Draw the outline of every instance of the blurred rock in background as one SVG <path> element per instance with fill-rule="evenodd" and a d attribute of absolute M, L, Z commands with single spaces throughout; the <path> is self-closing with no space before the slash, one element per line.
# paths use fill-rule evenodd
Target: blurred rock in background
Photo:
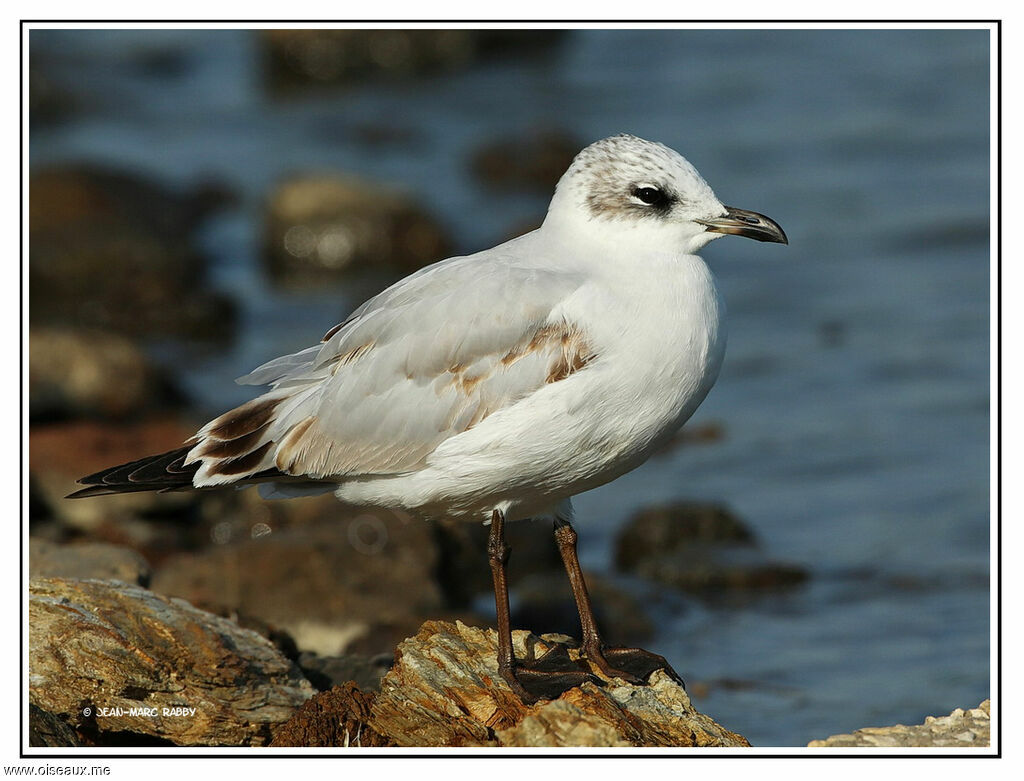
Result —
<path fill-rule="evenodd" d="M 368 79 L 405 79 L 458 69 L 476 61 L 542 52 L 553 49 L 568 33 L 562 30 L 474 30 L 464 29 L 430 30 L 379 29 L 375 30 L 265 30 L 259 35 L 265 81 L 272 91 L 280 92 L 304 87 L 361 83 Z"/>
<path fill-rule="evenodd" d="M 265 258 L 268 270 L 276 280 L 290 284 L 321 286 L 340 274 L 360 271 L 409 272 L 449 256 L 452 242 L 434 219 L 411 197 L 369 181 L 337 174 L 316 173 L 294 176 L 280 183 L 270 196 L 265 222 Z"/>
<path fill-rule="evenodd" d="M 30 327 L 29 336 L 29 415 L 32 423 L 81 418 L 123 420 L 155 413 L 163 413 L 183 406 L 186 400 L 170 375 L 152 362 L 136 341 L 117 333 L 90 328 L 50 327 Z"/>
<path fill-rule="evenodd" d="M 210 291 L 205 283 L 205 259 L 198 251 L 191 235 L 201 219 L 225 200 L 225 192 L 213 186 L 180 195 L 137 175 L 118 172 L 91 165 L 61 165 L 33 171 L 30 179 L 29 224 L 29 301 L 33 325 L 50 324 L 108 329 L 136 336 L 176 336 L 196 339 L 227 340 L 234 332 L 235 306 L 225 294 Z"/>
<path fill-rule="evenodd" d="M 521 135 L 499 138 L 476 149 L 471 157 L 471 170 L 478 179 L 492 189 L 529 190 L 549 197 L 560 178 L 586 143 L 574 134 L 559 128 L 549 127 L 535 129 Z"/>
<path fill-rule="evenodd" d="M 762 590 L 795 586 L 807 580 L 809 573 L 800 566 L 770 560 L 759 551 L 753 534 L 744 523 L 726 508 L 713 504 L 697 502 L 679 502 L 670 505 L 651 507 L 636 513 L 618 533 L 615 550 L 615 565 L 620 570 L 706 598 L 727 596 L 733 599 Z"/>

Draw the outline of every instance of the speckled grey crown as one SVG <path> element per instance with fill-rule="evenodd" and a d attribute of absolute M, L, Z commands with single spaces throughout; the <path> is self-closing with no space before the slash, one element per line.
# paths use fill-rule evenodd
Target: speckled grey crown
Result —
<path fill-rule="evenodd" d="M 629 194 L 636 187 L 651 186 L 661 189 L 672 201 L 685 207 L 687 203 L 715 198 L 714 193 L 693 166 L 679 154 L 667 146 L 627 134 L 619 134 L 593 143 L 581 151 L 558 183 L 555 201 L 569 200 L 574 206 L 585 208 L 591 216 L 606 219 L 618 219 L 628 217 L 651 218 L 658 213 L 630 201 Z"/>

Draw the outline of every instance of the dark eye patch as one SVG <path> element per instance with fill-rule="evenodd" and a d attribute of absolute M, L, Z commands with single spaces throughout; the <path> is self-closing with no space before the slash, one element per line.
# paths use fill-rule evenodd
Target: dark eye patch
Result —
<path fill-rule="evenodd" d="M 659 212 L 667 211 L 670 207 L 673 201 L 673 197 L 662 189 L 650 186 L 634 186 L 631 190 L 631 195 L 643 204 Z"/>

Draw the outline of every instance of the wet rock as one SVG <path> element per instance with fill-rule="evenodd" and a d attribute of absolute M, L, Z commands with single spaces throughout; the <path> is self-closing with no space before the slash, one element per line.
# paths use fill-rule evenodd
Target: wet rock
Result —
<path fill-rule="evenodd" d="M 33 426 L 29 431 L 29 468 L 37 493 L 37 498 L 50 515 L 67 527 L 94 539 L 128 545 L 145 553 L 155 563 L 149 552 L 178 545 L 179 535 L 185 532 L 179 521 L 187 509 L 195 507 L 199 497 L 189 492 L 156 493 L 150 492 L 129 493 L 78 500 L 64 499 L 68 494 L 81 487 L 75 480 L 106 467 L 136 459 L 143 454 L 157 453 L 177 447 L 195 432 L 195 425 L 172 420 L 161 419 L 132 424 L 111 424 L 89 421 Z M 156 512 L 175 515 L 176 525 L 159 528 L 138 522 L 139 514 Z"/>
<path fill-rule="evenodd" d="M 928 716 L 923 724 L 910 726 L 872 727 L 859 729 L 851 734 L 834 735 L 826 739 L 810 741 L 808 747 L 948 747 L 961 748 L 990 746 L 991 732 L 990 700 L 985 699 L 977 708 L 966 710 L 957 708 L 947 716 L 938 717 Z"/>
<path fill-rule="evenodd" d="M 374 694 L 361 691 L 354 683 L 347 683 L 316 695 L 301 706 L 291 719 L 276 730 L 271 747 L 368 747 L 394 745 L 391 741 L 378 734 L 367 725 Z"/>
<path fill-rule="evenodd" d="M 81 747 L 86 745 L 76 731 L 69 726 L 63 719 L 30 703 L 29 710 L 29 745 L 33 747 Z"/>
<path fill-rule="evenodd" d="M 292 284 L 323 284 L 325 277 L 355 271 L 377 270 L 408 272 L 448 256 L 451 251 L 451 242 L 433 218 L 408 196 L 371 182 L 345 176 L 316 174 L 295 176 L 281 183 L 273 194 L 268 207 L 265 232 L 265 257 L 270 272 L 280 281 Z"/>
<path fill-rule="evenodd" d="M 499 139 L 476 150 L 471 158 L 471 169 L 476 177 L 491 188 L 529 190 L 549 195 L 576 155 L 586 145 L 579 139 L 566 131 L 550 128 L 541 128 L 519 137 Z"/>
<path fill-rule="evenodd" d="M 133 175 L 83 166 L 65 166 L 34 171 L 31 177 L 30 226 L 29 301 L 34 324 L 64 324 L 102 328 L 140 336 L 181 336 L 200 339 L 222 339 L 231 337 L 235 309 L 228 298 L 203 288 L 204 262 L 189 237 L 199 221 L 223 196 L 212 187 L 183 197 Z"/>
<path fill-rule="evenodd" d="M 447 603 L 456 606 L 466 606 L 478 595 L 491 593 L 493 586 L 486 551 L 489 527 L 476 523 L 452 522 L 439 522 L 431 524 L 439 555 L 437 575 Z M 550 521 L 523 521 L 508 524 L 505 530 L 506 543 L 511 550 L 507 580 L 514 591 L 526 579 L 534 575 L 565 573 L 554 539 Z"/>
<path fill-rule="evenodd" d="M 683 446 L 707 444 L 721 441 L 725 435 L 725 427 L 720 421 L 708 421 L 701 423 L 684 426 L 679 432 L 653 453 L 652 458 L 659 458 L 669 455 Z"/>
<path fill-rule="evenodd" d="M 807 580 L 808 573 L 800 566 L 766 560 L 757 548 L 753 534 L 740 520 L 725 508 L 718 505 L 682 502 L 674 505 L 651 508 L 636 514 L 617 536 L 615 551 L 615 564 L 618 569 L 701 596 L 738 593 L 797 585 Z"/>
<path fill-rule="evenodd" d="M 735 597 L 747 592 L 795 586 L 807 581 L 807 572 L 799 566 L 766 561 L 758 551 L 736 550 L 723 550 L 710 547 L 703 549 L 695 547 L 687 551 L 657 557 L 638 566 L 635 572 L 643 577 L 704 597 L 727 596 Z"/>
<path fill-rule="evenodd" d="M 380 681 L 393 664 L 393 658 L 389 655 L 381 655 L 370 657 L 357 654 L 349 654 L 331 657 L 322 657 L 309 652 L 302 652 L 296 662 L 307 678 L 319 691 L 327 691 L 336 686 L 351 682 L 364 691 L 377 691 L 380 687 Z"/>
<path fill-rule="evenodd" d="M 754 538 L 752 533 L 741 520 L 724 507 L 715 504 L 692 502 L 680 502 L 675 504 L 651 507 L 634 514 L 618 536 L 615 551 L 615 565 L 621 569 L 631 569 L 655 553 L 682 549 L 695 544 L 723 543 L 753 546 Z"/>
<path fill-rule="evenodd" d="M 520 582 L 513 591 L 512 626 L 531 626 L 536 633 L 554 632 L 577 635 L 580 630 L 578 613 L 566 574 L 560 569 L 557 573 L 531 575 Z M 638 646 L 650 639 L 654 630 L 653 622 L 640 600 L 632 596 L 611 580 L 587 572 L 585 577 L 598 625 L 606 642 L 613 646 Z"/>
<path fill-rule="evenodd" d="M 263 745 L 270 741 L 272 727 L 287 720 L 314 691 L 302 674 L 265 639 L 226 620 L 199 610 L 182 601 L 166 598 L 136 586 L 111 581 L 40 579 L 29 581 L 30 703 L 64 719 L 99 745 L 122 745 L 134 736 L 183 745 Z"/>
<path fill-rule="evenodd" d="M 45 577 L 54 578 L 115 580 L 146 587 L 151 575 L 150 566 L 143 556 L 131 549 L 107 544 L 87 542 L 69 545 L 61 545 L 32 537 L 29 541 L 29 578 Z"/>
<path fill-rule="evenodd" d="M 546 50 L 566 35 L 565 31 L 557 30 L 301 30 L 264 30 L 259 37 L 263 58 L 265 76 L 270 89 L 282 91 L 303 87 L 363 82 L 369 78 L 402 79 L 461 68 L 479 59 Z"/>
<path fill-rule="evenodd" d="M 428 525 L 385 511 L 359 511 L 345 515 L 336 511 L 332 517 L 297 528 L 272 529 L 262 536 L 220 544 L 195 553 L 183 553 L 168 558 L 157 569 L 152 580 L 154 591 L 181 597 L 215 611 L 227 610 L 253 616 L 283 629 L 293 637 L 299 649 L 332 657 L 356 647 L 355 641 L 374 633 L 381 645 L 375 649 L 359 648 L 364 653 L 390 652 L 394 633 L 414 631 L 424 616 L 443 613 L 442 595 L 432 576 L 437 559 Z"/>
<path fill-rule="evenodd" d="M 602 688 L 590 683 L 569 691 L 556 700 L 525 706 L 512 692 L 496 670 L 496 632 L 463 625 L 431 621 L 424 624 L 418 634 L 399 645 L 395 667 L 385 676 L 366 723 L 377 733 L 402 746 L 747 746 L 747 741 L 694 709 L 685 691 L 660 670 L 652 674 L 648 686 L 634 686 L 607 680 Z M 554 641 L 517 630 L 512 634 L 517 658 L 529 659 L 545 653 Z M 569 647 L 568 654 L 578 662 L 576 649 Z"/>
<path fill-rule="evenodd" d="M 180 406 L 185 401 L 168 376 L 153 365 L 134 342 L 123 336 L 93 329 L 30 328 L 29 398 L 30 420 L 34 422 L 80 417 L 118 419 L 139 415 L 170 406 Z"/>

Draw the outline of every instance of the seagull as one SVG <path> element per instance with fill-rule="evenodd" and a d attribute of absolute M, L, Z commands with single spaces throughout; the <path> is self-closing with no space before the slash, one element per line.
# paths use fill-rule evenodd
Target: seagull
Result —
<path fill-rule="evenodd" d="M 667 146 L 622 133 L 584 147 L 559 181 L 540 228 L 488 250 L 436 262 L 401 280 L 364 303 L 313 346 L 267 362 L 237 382 L 270 387 L 263 394 L 211 420 L 178 449 L 99 471 L 78 481 L 86 486 L 68 498 L 126 492 L 200 489 L 257 484 L 266 498 L 331 492 L 346 503 L 400 509 L 420 517 L 490 523 L 487 551 L 495 591 L 499 675 L 525 703 L 552 698 L 594 676 L 563 659 L 516 660 L 512 648 L 506 575 L 510 551 L 503 538 L 506 519 L 550 519 L 581 620 L 581 654 L 605 676 L 640 685 L 657 668 L 682 681 L 663 657 L 641 649 L 608 647 L 601 638 L 579 563 L 572 497 L 632 471 L 672 437 L 702 402 L 718 376 L 726 344 L 725 308 L 709 268 L 696 252 L 725 233 L 788 245 L 782 227 L 762 214 L 723 205 L 692 164 Z"/>

